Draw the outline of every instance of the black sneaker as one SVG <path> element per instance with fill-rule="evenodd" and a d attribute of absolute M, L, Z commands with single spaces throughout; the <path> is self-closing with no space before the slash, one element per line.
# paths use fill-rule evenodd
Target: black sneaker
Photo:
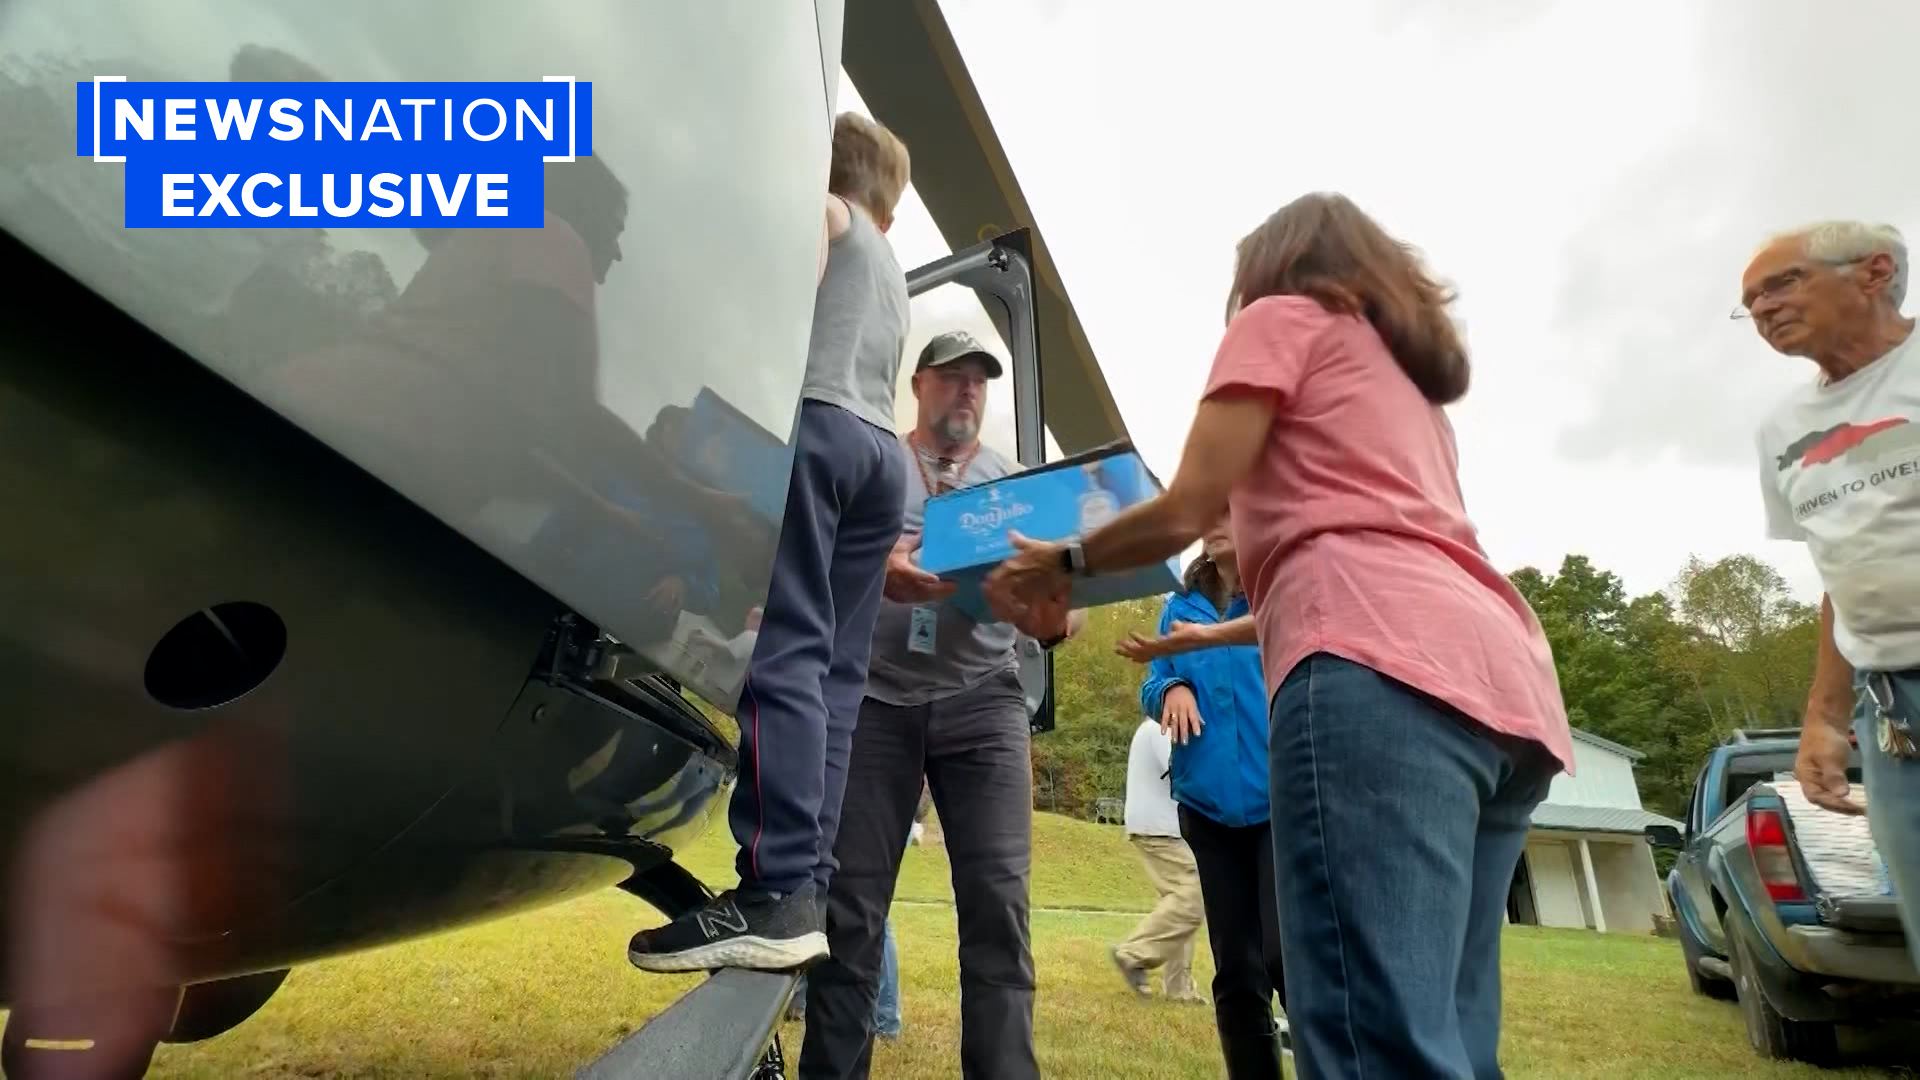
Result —
<path fill-rule="evenodd" d="M 661 928 L 639 932 L 630 940 L 629 959 L 639 969 L 654 972 L 690 972 L 734 968 L 770 971 L 798 970 L 828 955 L 827 938 L 812 884 L 798 892 L 784 895 L 757 891 L 728 891 Z"/>

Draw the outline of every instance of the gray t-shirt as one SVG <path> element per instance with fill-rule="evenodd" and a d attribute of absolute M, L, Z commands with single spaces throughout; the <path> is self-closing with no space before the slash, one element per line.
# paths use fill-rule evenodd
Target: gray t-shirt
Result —
<path fill-rule="evenodd" d="M 910 305 L 904 275 L 889 242 L 863 210 L 849 203 L 851 227 L 830 242 L 826 271 L 818 287 L 802 398 L 834 405 L 891 434 L 896 430 L 894 415 L 896 381 L 909 333 Z"/>
<path fill-rule="evenodd" d="M 893 706 L 911 706 L 944 699 L 973 687 L 1001 671 L 1017 671 L 1016 629 L 1008 623 L 978 623 L 949 604 L 938 603 L 935 636 L 932 654 L 911 651 L 909 644 L 914 606 L 883 599 L 872 646 L 867 695 Z M 924 469 L 913 460 L 917 451 L 904 444 L 901 451 L 908 457 L 905 530 L 912 533 L 922 528 L 926 495 L 924 472 L 938 475 L 933 460 L 924 460 Z M 954 486 L 964 487 L 997 479 L 1019 471 L 1019 465 L 983 445 Z"/>

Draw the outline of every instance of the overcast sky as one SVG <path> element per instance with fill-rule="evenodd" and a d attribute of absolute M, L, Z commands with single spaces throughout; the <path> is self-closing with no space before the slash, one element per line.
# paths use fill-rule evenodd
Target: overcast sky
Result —
<path fill-rule="evenodd" d="M 1469 508 L 1497 564 L 1555 566 L 1567 551 L 1583 552 L 1642 592 L 1667 586 L 1689 554 L 1757 553 L 1780 567 L 1803 595 L 1817 595 L 1817 580 L 1799 546 L 1765 541 L 1750 431 L 1770 402 L 1811 369 L 1770 352 L 1748 324 L 1728 321 L 1745 260 L 1767 232 L 1823 217 L 1860 217 L 1908 226 L 1920 203 L 1909 120 L 1911 43 L 1920 40 L 1920 5 L 1901 1 L 1701 0 L 1599 4 L 1577 0 L 1464 0 L 1448 4 L 1202 0 L 1127 14 L 1099 0 L 940 0 L 1133 436 L 1161 476 L 1171 475 L 1216 341 L 1234 241 L 1284 202 L 1314 188 L 1345 191 L 1458 284 L 1476 367 L 1472 393 L 1454 410 Z M 910 266 L 947 250 L 912 199 L 893 238 Z M 842 108 L 859 103 L 843 80 Z"/>

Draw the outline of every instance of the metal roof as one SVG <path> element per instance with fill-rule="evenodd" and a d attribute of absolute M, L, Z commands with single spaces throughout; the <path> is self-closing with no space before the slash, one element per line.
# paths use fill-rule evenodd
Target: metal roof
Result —
<path fill-rule="evenodd" d="M 1661 824 L 1680 828 L 1681 822 L 1641 809 L 1582 806 L 1542 802 L 1531 815 L 1531 826 L 1536 829 L 1556 831 L 1640 834 L 1650 825 Z"/>
<path fill-rule="evenodd" d="M 1613 752 L 1636 762 L 1645 758 L 1644 753 L 1577 728 L 1571 728 L 1571 734 L 1576 739 Z"/>
<path fill-rule="evenodd" d="M 1123 437 L 1127 431 L 1051 255 L 1044 232 L 1036 222 L 936 0 L 846 0 L 840 62 L 875 119 L 894 131 L 910 149 L 914 187 L 952 251 L 959 251 L 998 234 L 1026 225 L 1031 230 L 1034 252 L 1036 327 L 1042 358 L 1042 398 L 1046 424 L 1063 452 L 1069 455 Z M 989 316 L 1001 322 L 998 305 L 988 304 Z"/>

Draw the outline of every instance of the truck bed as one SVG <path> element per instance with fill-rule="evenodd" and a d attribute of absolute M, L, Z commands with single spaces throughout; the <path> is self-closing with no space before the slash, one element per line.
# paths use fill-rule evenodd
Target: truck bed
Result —
<path fill-rule="evenodd" d="M 1875 865 L 1876 849 L 1866 817 L 1841 814 L 1820 808 L 1807 799 L 1798 781 L 1783 777 L 1768 783 L 1785 804 L 1796 844 L 1819 897 L 1837 902 L 1860 898 L 1885 899 Z M 1865 806 L 1867 794 L 1863 785 L 1854 784 L 1851 789 L 1854 800 Z"/>

